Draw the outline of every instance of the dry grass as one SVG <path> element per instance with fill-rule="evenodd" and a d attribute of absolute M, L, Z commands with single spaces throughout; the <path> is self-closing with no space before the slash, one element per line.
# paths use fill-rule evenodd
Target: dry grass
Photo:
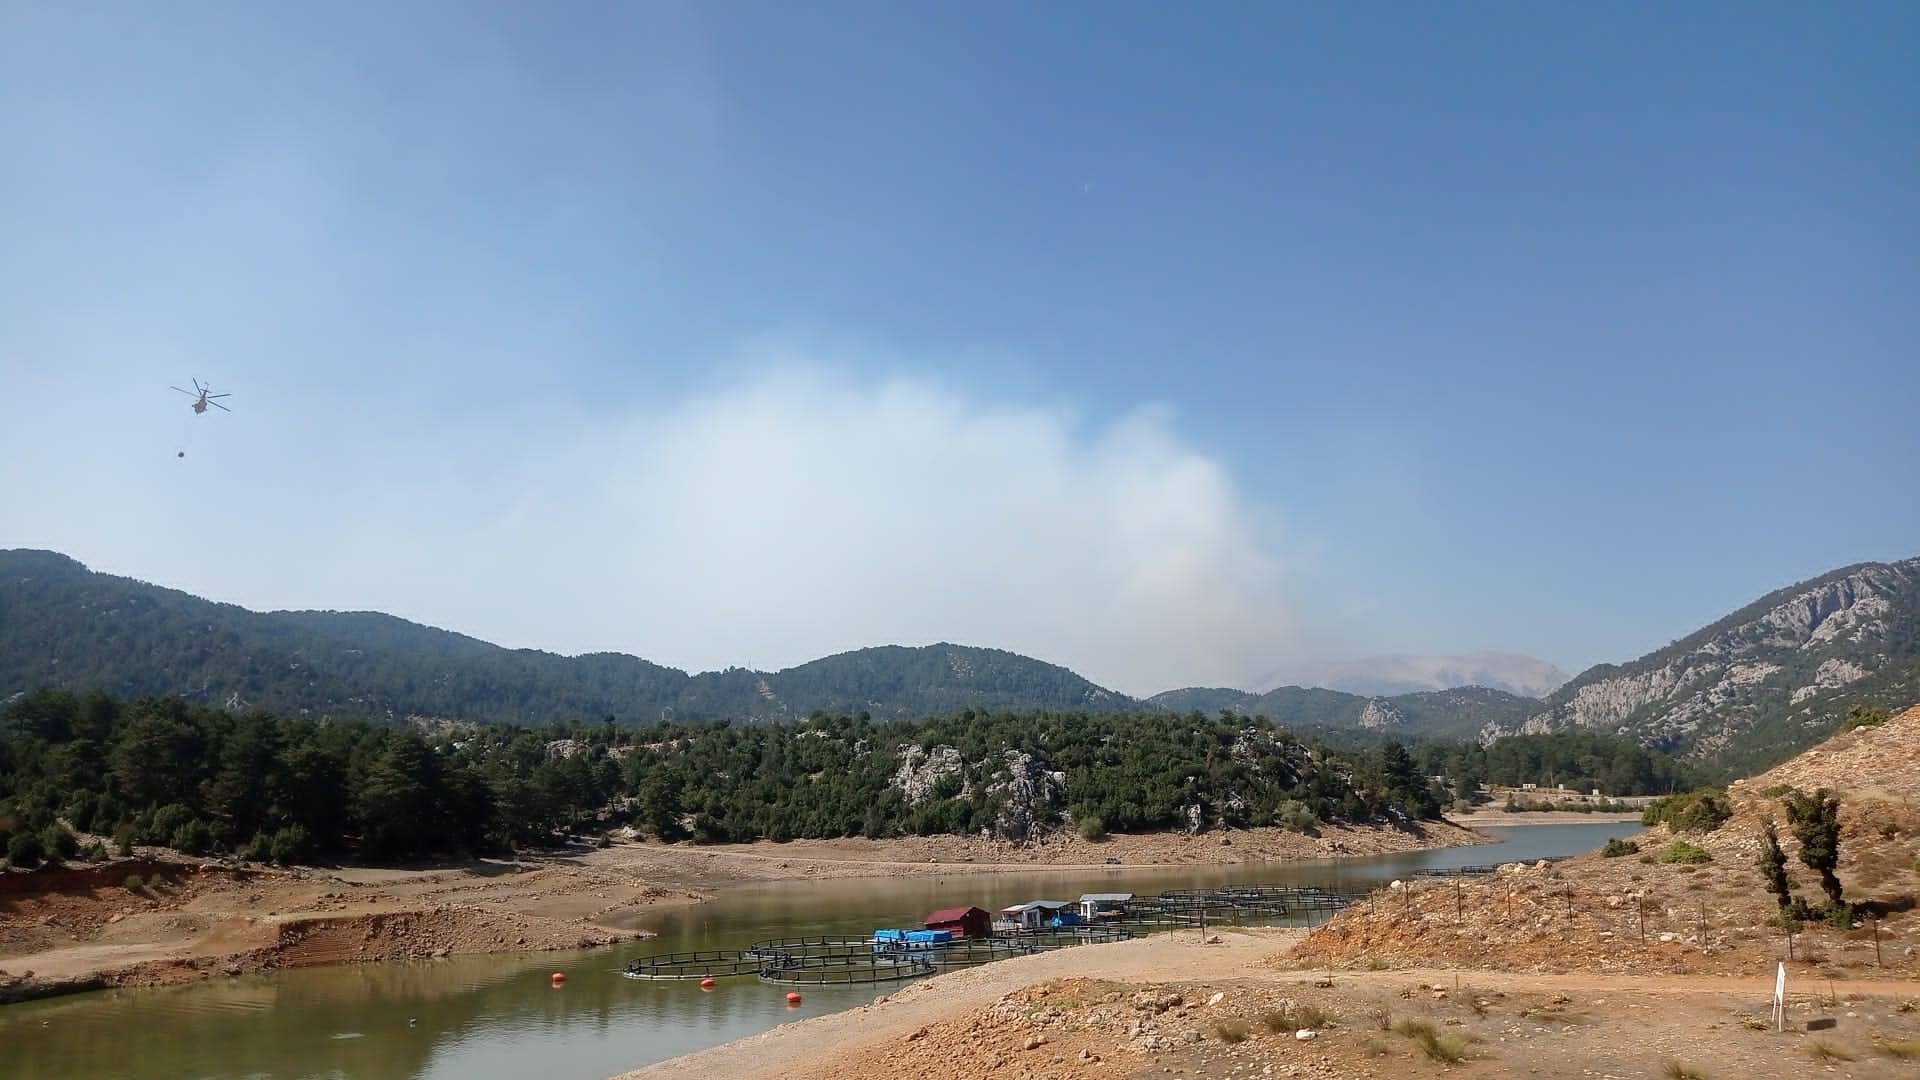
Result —
<path fill-rule="evenodd" d="M 1856 1060 L 1855 1055 L 1845 1049 L 1823 1041 L 1815 1040 L 1808 1045 L 1807 1050 L 1816 1062 L 1829 1065 L 1835 1062 L 1848 1062 Z"/>
<path fill-rule="evenodd" d="M 1262 1013 L 1258 1019 L 1271 1033 L 1287 1033 L 1304 1029 L 1319 1030 L 1336 1026 L 1336 1015 L 1319 1006 L 1310 1004 L 1290 1004 L 1284 1007 Z M 1381 1026 L 1383 1031 L 1387 1025 L 1383 1022 Z"/>
<path fill-rule="evenodd" d="M 1212 1028 L 1214 1033 L 1221 1041 L 1231 1044 L 1243 1042 L 1249 1036 L 1250 1028 L 1246 1021 L 1238 1018 L 1225 1018 L 1213 1021 Z"/>
<path fill-rule="evenodd" d="M 1920 1061 L 1920 1041 L 1900 1041 L 1876 1043 L 1873 1049 L 1881 1055 L 1905 1061 Z"/>
<path fill-rule="evenodd" d="M 1446 1064 L 1455 1064 L 1465 1060 L 1471 1040 L 1465 1034 L 1441 1033 L 1428 1021 L 1415 1019 L 1404 1019 L 1393 1024 L 1393 1031 L 1415 1041 L 1429 1059 Z"/>
<path fill-rule="evenodd" d="M 1663 1075 L 1671 1080 L 1709 1080 L 1708 1074 L 1698 1068 L 1676 1061 L 1668 1061 L 1663 1069 Z"/>

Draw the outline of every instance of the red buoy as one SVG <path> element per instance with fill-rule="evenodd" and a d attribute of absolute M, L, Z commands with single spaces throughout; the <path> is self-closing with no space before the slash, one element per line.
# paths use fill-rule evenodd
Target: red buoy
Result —
<path fill-rule="evenodd" d="M 558 987 L 566 982 L 566 977 L 564 973 L 560 972 L 554 972 L 551 976 L 551 980 L 554 986 Z"/>
<path fill-rule="evenodd" d="M 802 996 L 797 992 L 789 992 L 786 996 L 786 1000 L 789 1006 L 798 1006 L 802 1000 Z"/>
<path fill-rule="evenodd" d="M 716 984 L 715 979 L 708 977 L 700 980 L 699 985 L 705 989 L 712 989 Z"/>

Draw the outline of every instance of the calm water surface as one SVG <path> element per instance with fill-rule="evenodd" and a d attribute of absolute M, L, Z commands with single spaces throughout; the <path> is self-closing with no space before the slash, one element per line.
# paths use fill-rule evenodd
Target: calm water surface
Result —
<path fill-rule="evenodd" d="M 1495 828 L 1506 843 L 1336 862 L 1311 861 L 1223 866 L 779 883 L 728 892 L 712 903 L 649 914 L 634 924 L 660 932 L 659 939 L 591 952 L 485 956 L 288 971 L 171 988 L 109 991 L 0 1008 L 0 1074 L 9 1077 L 152 1078 L 427 1078 L 453 1080 L 593 1080 L 752 1034 L 800 1017 L 838 1011 L 867 1002 L 895 985 L 804 989 L 803 1005 L 788 1009 L 783 988 L 748 978 L 723 980 L 709 993 L 690 983 L 628 980 L 618 974 L 627 959 L 647 952 L 736 948 L 766 937 L 866 933 L 879 926 L 916 925 L 929 909 L 970 904 L 992 909 L 1037 898 L 1074 899 L 1086 891 L 1156 892 L 1240 882 L 1355 885 L 1385 881 L 1411 871 L 1584 852 L 1638 828 L 1630 822 Z M 569 976 L 562 990 L 549 985 L 554 970 Z"/>

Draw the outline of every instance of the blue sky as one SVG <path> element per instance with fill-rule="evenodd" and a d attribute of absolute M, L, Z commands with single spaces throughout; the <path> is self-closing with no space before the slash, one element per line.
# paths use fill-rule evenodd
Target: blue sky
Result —
<path fill-rule="evenodd" d="M 1522 651 L 1574 670 L 1651 650 L 1778 586 L 1848 563 L 1920 555 L 1920 10 L 1911 5 L 1229 5 L 1071 4 L 77 5 L 0 1 L 0 360 L 13 406 L 0 430 L 0 546 L 57 548 L 95 567 L 254 607 L 376 608 L 515 646 L 631 652 L 680 667 L 778 667 L 859 645 L 955 640 L 1027 651 L 1129 692 L 1249 681 L 1297 662 L 1388 652 Z M 167 387 L 196 377 L 234 394 L 235 413 L 194 417 Z"/>

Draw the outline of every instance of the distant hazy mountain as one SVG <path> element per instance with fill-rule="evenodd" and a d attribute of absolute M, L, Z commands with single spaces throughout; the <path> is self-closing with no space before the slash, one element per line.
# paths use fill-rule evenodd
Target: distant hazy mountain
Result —
<path fill-rule="evenodd" d="M 817 710 L 915 718 L 965 709 L 1138 709 L 1140 702 L 1098 686 L 1061 667 L 1000 650 L 952 645 L 866 648 L 771 673 L 737 669 L 693 675 L 624 654 L 560 655 L 507 648 L 378 613 L 306 611 L 261 613 L 94 571 L 52 551 L 0 551 L 0 697 L 41 687 L 100 688 L 120 697 L 158 693 L 231 708 L 261 708 L 286 715 L 332 715 L 394 720 L 415 716 L 536 724 L 614 716 L 624 722 L 649 722 L 665 717 L 759 720 L 804 717 Z"/>
<path fill-rule="evenodd" d="M 1304 664 L 1281 670 L 1256 684 L 1266 686 L 1292 685 L 1336 690 L 1359 695 L 1384 696 L 1478 686 L 1527 697 L 1544 697 L 1567 682 L 1571 677 L 1547 661 L 1516 654 L 1483 651 L 1461 656 L 1384 655 L 1354 660 Z"/>
<path fill-rule="evenodd" d="M 1173 712 L 1199 711 L 1209 715 L 1223 711 L 1265 717 L 1299 731 L 1321 733 L 1358 732 L 1410 741 L 1424 738 L 1471 739 L 1491 725 L 1520 725 L 1541 706 L 1538 700 L 1478 686 L 1389 696 L 1364 696 L 1328 689 L 1287 686 L 1259 694 L 1223 688 L 1186 688 L 1153 695 L 1146 703 Z"/>
<path fill-rule="evenodd" d="M 1488 724 L 1481 736 L 1586 728 L 1628 736 L 1643 744 L 1734 768 L 1770 764 L 1827 736 L 1855 704 L 1897 708 L 1920 701 L 1920 559 L 1853 565 L 1776 591 L 1701 630 L 1627 664 L 1594 666 L 1553 693 L 1524 722 Z"/>

